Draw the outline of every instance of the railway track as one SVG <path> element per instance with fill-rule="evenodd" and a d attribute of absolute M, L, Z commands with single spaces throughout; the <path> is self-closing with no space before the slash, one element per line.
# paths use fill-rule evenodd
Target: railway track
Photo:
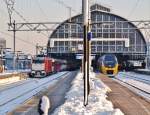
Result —
<path fill-rule="evenodd" d="M 150 80 L 149 79 L 145 79 L 140 77 L 137 77 L 133 75 L 121 73 L 123 76 L 124 74 L 126 78 L 128 78 L 136 80 L 147 84 L 150 85 Z"/>
<path fill-rule="evenodd" d="M 29 80 L 20 81 L 13 83 L 5 85 L 0 85 L 0 94 L 5 91 L 6 91 L 10 89 L 10 90 L 14 88 L 19 87 L 23 85 L 30 84 L 28 83 L 37 82 L 35 80 L 31 81 L 28 79 Z"/>
<path fill-rule="evenodd" d="M 118 82 L 124 86 L 128 88 L 132 91 L 138 95 L 142 97 L 149 102 L 150 102 L 150 89 L 149 91 L 150 84 L 150 80 L 142 78 L 137 77 L 132 75 L 125 74 L 123 74 L 127 76 L 123 77 L 119 77 L 121 78 L 115 77 L 113 79 Z M 127 79 L 121 79 L 123 78 L 129 78 Z M 134 80 L 136 81 L 133 81 Z"/>
<path fill-rule="evenodd" d="M 114 79 L 119 81 L 130 86 L 139 90 L 149 95 L 150 95 L 150 92 L 148 91 L 143 90 L 143 89 L 136 86 L 130 83 L 126 82 L 125 81 L 118 78 L 114 78 Z"/>
<path fill-rule="evenodd" d="M 15 108 L 15 106 L 17 106 L 29 99 L 35 95 L 40 92 L 40 91 L 45 89 L 46 90 L 49 86 L 49 85 L 54 83 L 56 79 L 57 81 L 59 78 L 68 76 L 71 73 L 69 72 L 64 72 L 60 73 L 57 77 L 52 77 L 56 75 L 56 74 L 49 77 L 48 78 L 40 79 L 39 79 L 38 83 L 34 78 L 33 81 L 29 81 L 29 82 L 24 84 L 20 84 L 17 86 L 15 86 L 11 88 L 11 87 L 5 90 L 2 91 L 4 92 L 1 92 L 0 98 L 4 100 L 0 100 L 0 113 L 1 115 L 5 114 Z M 20 89 L 18 89 L 18 87 L 23 87 Z M 16 92 L 15 90 L 16 87 Z M 37 82 L 37 84 L 35 83 Z M 46 79 L 48 80 L 45 80 Z M 10 94 L 12 95 L 9 95 Z"/>
<path fill-rule="evenodd" d="M 123 111 L 125 115 L 149 115 L 150 105 L 149 107 L 150 103 L 150 96 L 148 93 L 147 95 L 146 93 L 147 97 L 148 98 L 144 97 L 145 92 L 141 93 L 143 91 L 140 91 L 137 89 L 133 87 L 132 86 L 125 83 L 124 82 L 126 81 L 122 81 L 116 80 L 119 78 L 110 78 L 102 76 L 101 77 L 102 81 L 111 88 L 112 92 L 109 93 L 108 98 L 111 102 L 112 100 L 113 105 L 117 108 L 119 108 Z M 142 94 L 144 95 L 139 95 Z M 147 96 L 149 95 L 149 97 Z"/>

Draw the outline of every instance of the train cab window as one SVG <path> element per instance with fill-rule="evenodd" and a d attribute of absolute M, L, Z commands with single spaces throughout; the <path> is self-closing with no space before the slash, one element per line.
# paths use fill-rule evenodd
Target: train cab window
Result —
<path fill-rule="evenodd" d="M 116 62 L 117 64 L 117 60 L 114 55 L 106 55 L 104 59 L 104 62 L 105 66 L 113 66 L 111 67 L 115 66 Z"/>
<path fill-rule="evenodd" d="M 37 58 L 33 59 L 33 63 L 44 63 L 44 57 L 35 57 Z"/>

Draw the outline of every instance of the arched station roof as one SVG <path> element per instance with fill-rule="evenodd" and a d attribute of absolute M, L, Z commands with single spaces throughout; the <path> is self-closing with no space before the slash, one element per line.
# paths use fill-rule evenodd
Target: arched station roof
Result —
<path fill-rule="evenodd" d="M 146 53 L 146 43 L 145 39 L 143 35 L 140 31 L 133 23 L 122 17 L 115 14 L 111 13 L 109 9 L 105 9 L 107 10 L 105 11 L 100 10 L 95 8 L 91 9 L 91 24 L 92 22 L 91 29 L 93 37 L 92 39 L 94 40 L 91 47 L 92 53 L 123 53 L 130 54 L 145 55 Z M 82 21 L 83 16 L 84 15 L 80 14 L 76 16 L 75 16 L 70 19 L 68 19 L 63 22 L 54 30 L 50 36 L 49 41 L 50 42 L 52 38 L 53 39 L 73 39 L 78 39 L 83 38 Z M 63 53 L 64 50 L 65 53 L 70 50 L 66 48 L 68 44 L 67 41 L 59 41 L 61 42 L 56 41 L 53 48 L 49 49 L 50 52 Z M 124 45 L 127 43 L 125 43 L 128 38 L 129 46 L 127 47 Z M 79 43 L 80 44 L 77 40 L 76 45 L 70 45 L 76 47 Z M 101 6 L 96 4 L 95 3 L 96 8 L 98 5 L 101 9 Z M 96 39 L 100 39 L 97 42 Z M 48 48 L 50 44 L 50 43 L 48 43 Z M 121 39 L 125 41 L 123 41 L 119 40 Z M 63 50 L 62 51 L 58 51 L 61 50 Z M 60 47 L 62 48 L 57 48 Z"/>

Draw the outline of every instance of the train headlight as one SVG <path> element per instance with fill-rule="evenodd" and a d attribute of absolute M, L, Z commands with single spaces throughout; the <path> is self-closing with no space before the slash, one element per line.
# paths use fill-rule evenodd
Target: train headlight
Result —
<path fill-rule="evenodd" d="M 107 66 L 111 68 L 113 66 L 109 65 Z"/>
<path fill-rule="evenodd" d="M 104 66 L 104 63 L 102 61 L 102 66 Z"/>
<path fill-rule="evenodd" d="M 45 71 L 40 72 L 43 74 L 45 74 Z"/>
<path fill-rule="evenodd" d="M 35 71 L 32 71 L 33 74 L 35 74 Z"/>

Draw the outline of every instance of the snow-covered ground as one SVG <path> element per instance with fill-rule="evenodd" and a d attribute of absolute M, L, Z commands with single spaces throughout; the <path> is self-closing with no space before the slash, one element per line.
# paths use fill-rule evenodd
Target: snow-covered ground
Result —
<path fill-rule="evenodd" d="M 2 73 L 0 73 L 0 76 L 5 75 L 7 75 L 19 73 L 24 72 L 22 73 L 27 73 L 31 71 L 31 69 L 27 69 L 21 70 L 23 69 L 20 69 L 16 70 L 6 70 Z"/>
<path fill-rule="evenodd" d="M 145 75 L 139 74 L 132 72 L 119 72 L 118 75 L 115 76 L 116 78 L 124 82 L 126 82 L 124 83 L 121 83 L 121 82 L 117 80 L 119 82 L 133 91 L 143 97 L 149 100 L 150 102 L 150 75 Z M 129 84 L 132 85 L 132 86 L 126 85 L 128 84 Z M 142 91 L 138 90 L 140 89 L 144 91 Z M 133 85 L 134 87 L 132 87 Z M 126 83 L 128 83 L 126 84 L 125 83 Z M 148 93 L 145 93 L 146 92 Z"/>
<path fill-rule="evenodd" d="M 14 76 L 16 77 L 11 77 L 3 79 L 0 80 L 0 86 L 3 85 L 9 84 L 17 82 L 24 80 L 25 79 L 21 79 L 20 76 Z"/>
<path fill-rule="evenodd" d="M 84 101 L 83 94 L 84 96 L 83 87 L 83 77 L 82 73 L 78 73 L 78 74 L 75 79 L 74 79 L 72 83 L 72 87 L 71 87 L 69 92 L 67 92 L 66 96 L 66 100 L 64 104 L 56 109 L 53 114 L 54 115 L 125 115 L 119 110 L 121 109 L 114 109 L 112 103 L 106 99 L 107 97 L 106 93 L 109 91 L 111 91 L 111 89 L 104 84 L 99 78 L 96 78 L 96 74 L 94 73 L 90 73 L 90 92 L 88 104 L 86 107 L 83 104 L 83 99 Z"/>
<path fill-rule="evenodd" d="M 54 85 L 60 78 L 64 78 L 65 77 L 69 74 L 71 73 L 69 72 L 59 72 L 59 73 L 52 75 L 46 78 L 40 79 L 29 79 L 23 83 L 19 83 L 17 86 L 17 84 L 13 84 L 13 86 L 6 87 L 6 90 L 5 90 L 3 85 L 3 89 L 0 92 L 0 115 L 6 115 L 7 112 L 9 112 L 18 106 L 22 103 L 29 99 L 36 94 L 41 91 L 45 90 L 50 86 Z"/>
<path fill-rule="evenodd" d="M 31 71 L 30 69 L 26 69 L 24 70 L 9 70 L 5 71 L 2 73 L 0 73 L 0 77 L 2 77 L 5 79 L 1 79 L 0 82 L 0 87 L 2 85 L 9 84 L 21 81 L 21 80 L 25 80 L 19 77 L 21 76 L 17 75 L 20 73 L 27 73 Z M 9 75 L 13 75 L 13 77 L 6 77 Z M 15 77 L 14 75 L 15 73 Z M 4 78 L 5 76 L 6 78 Z"/>

